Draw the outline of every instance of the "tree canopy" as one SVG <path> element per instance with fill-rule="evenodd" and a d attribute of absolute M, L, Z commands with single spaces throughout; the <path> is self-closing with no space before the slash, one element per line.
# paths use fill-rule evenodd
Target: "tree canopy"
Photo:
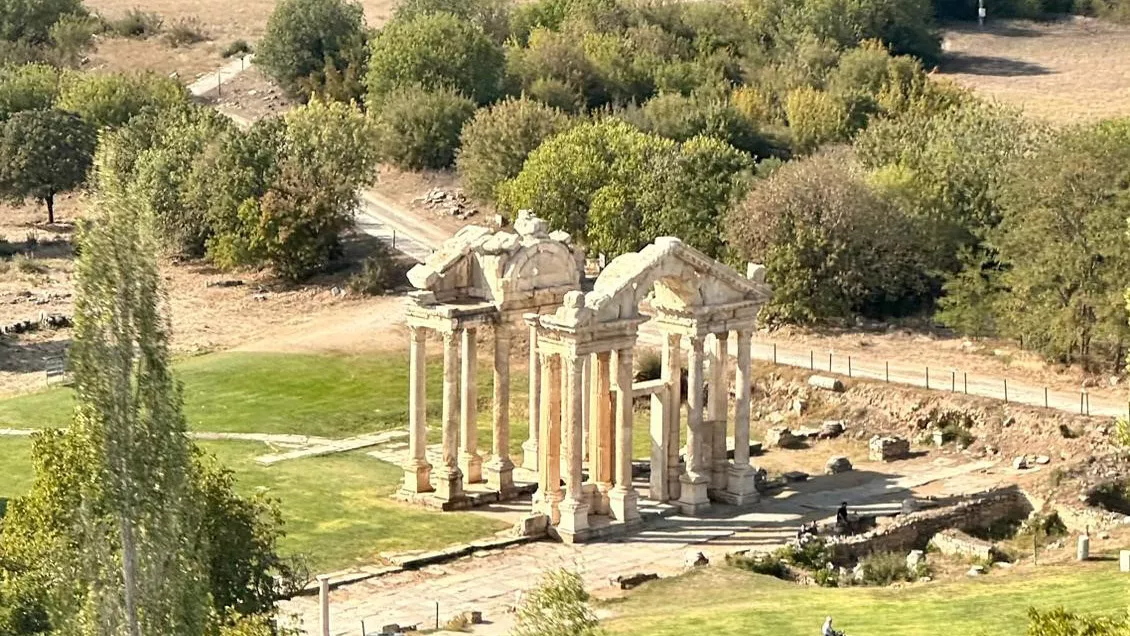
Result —
<path fill-rule="evenodd" d="M 76 115 L 56 109 L 23 111 L 15 114 L 0 126 L 0 197 L 19 203 L 28 198 L 42 202 L 48 211 L 48 223 L 54 223 L 55 196 L 76 188 L 84 182 L 91 165 L 96 139 L 93 128 Z"/>

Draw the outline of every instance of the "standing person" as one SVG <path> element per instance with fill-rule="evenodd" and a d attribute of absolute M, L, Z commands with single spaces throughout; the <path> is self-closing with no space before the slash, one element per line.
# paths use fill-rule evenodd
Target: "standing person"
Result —
<path fill-rule="evenodd" d="M 842 525 L 843 528 L 848 529 L 848 513 L 847 502 L 842 502 L 838 510 L 837 509 L 836 521 L 837 525 Z"/>

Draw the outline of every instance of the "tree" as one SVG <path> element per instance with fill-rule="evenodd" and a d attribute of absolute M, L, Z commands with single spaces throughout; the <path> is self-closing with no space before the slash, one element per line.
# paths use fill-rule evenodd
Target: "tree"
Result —
<path fill-rule="evenodd" d="M 1061 608 L 1041 612 L 1031 607 L 1028 612 L 1029 623 L 1027 631 L 1027 636 L 1125 636 L 1130 633 L 1130 617 L 1125 615 L 1105 616 L 1085 616 L 1069 612 Z"/>
<path fill-rule="evenodd" d="M 90 168 L 96 140 L 95 134 L 91 126 L 76 116 L 59 110 L 34 110 L 17 113 L 0 127 L 0 197 L 16 202 L 31 198 L 43 202 L 47 209 L 49 223 L 55 223 L 54 206 L 56 195 L 73 189 L 83 183 Z"/>
<path fill-rule="evenodd" d="M 264 36 L 257 46 L 256 61 L 287 93 L 308 98 L 313 92 L 310 79 L 321 73 L 321 81 L 313 81 L 314 88 L 324 83 L 326 71 L 359 73 L 364 60 L 358 58 L 357 49 L 364 49 L 365 31 L 362 6 L 349 0 L 281 0 L 269 18 Z"/>
<path fill-rule="evenodd" d="M 158 111 L 186 105 L 188 101 L 187 91 L 176 80 L 151 73 L 116 74 L 98 74 L 71 72 L 63 76 L 57 107 L 77 114 L 97 129 L 116 128 L 124 125 L 137 115 L 148 110 Z"/>
<path fill-rule="evenodd" d="M 505 0 L 407 0 L 398 3 L 393 19 L 398 20 L 410 19 L 424 14 L 446 12 L 473 23 L 499 43 L 505 42 L 509 36 L 510 3 Z"/>
<path fill-rule="evenodd" d="M 59 72 L 55 68 L 45 64 L 28 64 L 20 66 L 0 67 L 0 123 L 16 113 L 27 110 L 42 110 L 51 108 L 58 95 Z"/>
<path fill-rule="evenodd" d="M 41 44 L 47 41 L 50 28 L 64 15 L 85 15 L 86 11 L 81 0 L 6 0 L 0 7 L 0 41 L 24 41 L 34 44 Z"/>
<path fill-rule="evenodd" d="M 796 150 L 801 153 L 811 153 L 823 144 L 846 140 L 850 134 L 849 113 L 842 103 L 829 93 L 806 87 L 789 92 L 785 105 L 785 112 Z"/>
<path fill-rule="evenodd" d="M 590 606 L 590 597 L 584 589 L 581 577 L 573 572 L 562 569 L 545 573 L 537 586 L 529 591 L 518 610 L 518 619 L 511 636 L 595 636 L 602 633 L 596 616 Z"/>
<path fill-rule="evenodd" d="M 396 90 L 386 97 L 377 119 L 378 132 L 382 153 L 387 160 L 407 170 L 418 170 L 426 168 L 441 169 L 450 166 L 453 162 L 460 143 L 460 131 L 476 110 L 472 101 L 449 89 L 427 90 L 420 87 L 410 87 Z"/>
<path fill-rule="evenodd" d="M 910 312 L 930 296 L 930 274 L 921 256 L 924 237 L 898 208 L 887 203 L 868 187 L 848 150 L 840 148 L 819 153 L 813 157 L 784 164 L 766 178 L 755 181 L 746 199 L 730 211 L 725 224 L 731 247 L 742 260 L 764 263 L 775 295 L 765 310 L 769 321 L 811 323 L 829 318 L 848 317 L 858 313 L 879 316 Z"/>
<path fill-rule="evenodd" d="M 645 131 L 680 142 L 686 141 L 697 136 L 706 136 L 721 140 L 754 156 L 765 156 L 773 152 L 770 144 L 763 139 L 749 119 L 744 117 L 724 99 L 667 93 L 653 98 L 644 103 L 642 107 L 625 111 L 625 118 Z"/>
<path fill-rule="evenodd" d="M 385 98 L 397 89 L 418 85 L 428 89 L 448 88 L 464 94 L 480 105 L 492 102 L 500 95 L 502 74 L 505 62 L 502 48 L 477 26 L 448 13 L 428 13 L 388 23 L 372 40 L 367 83 L 370 108 L 378 111 Z"/>
<path fill-rule="evenodd" d="M 494 201 L 497 185 L 518 175 L 529 154 L 548 138 L 567 129 L 570 124 L 569 116 L 559 110 L 523 97 L 518 99 L 510 99 L 478 111 L 462 130 L 460 135 L 461 145 L 457 158 L 458 169 L 465 189 L 473 196 L 486 201 Z"/>

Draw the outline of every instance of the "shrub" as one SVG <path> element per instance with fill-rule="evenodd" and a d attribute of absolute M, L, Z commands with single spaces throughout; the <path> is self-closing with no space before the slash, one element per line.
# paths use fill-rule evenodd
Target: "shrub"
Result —
<path fill-rule="evenodd" d="M 12 264 L 19 273 L 30 275 L 41 275 L 47 273 L 48 267 L 33 257 L 25 254 L 18 254 L 12 258 Z"/>
<path fill-rule="evenodd" d="M 351 0 L 282 0 L 277 4 L 268 21 L 265 34 L 258 44 L 256 63 L 288 93 L 295 96 L 309 97 L 311 93 L 308 84 L 312 76 L 324 72 L 327 66 L 341 71 L 347 68 L 348 63 L 343 54 L 358 46 L 363 47 L 365 32 L 362 7 Z"/>
<path fill-rule="evenodd" d="M 136 7 L 129 10 L 120 18 L 108 21 L 108 27 L 110 32 L 119 37 L 144 39 L 157 34 L 161 32 L 164 22 L 163 18 L 157 12 L 149 12 Z"/>
<path fill-rule="evenodd" d="M 443 12 L 450 13 L 479 27 L 498 43 L 505 42 L 509 35 L 510 4 L 504 0 L 404 0 L 398 4 L 393 18 L 398 20 L 409 19 L 423 14 Z"/>
<path fill-rule="evenodd" d="M 78 67 L 82 61 L 83 56 L 91 47 L 93 43 L 93 37 L 101 28 L 99 21 L 87 15 L 71 15 L 62 16 L 49 30 L 49 38 L 51 46 L 49 56 L 57 65 L 65 67 Z"/>
<path fill-rule="evenodd" d="M 760 554 L 745 555 L 739 554 L 726 554 L 725 561 L 728 565 L 762 575 L 769 576 L 784 580 L 789 579 L 789 572 L 781 560 L 772 555 Z"/>
<path fill-rule="evenodd" d="M 1028 613 L 1029 622 L 1026 636 L 1119 636 L 1130 632 L 1130 615 L 1120 613 L 1113 616 L 1090 616 L 1071 613 L 1062 608 L 1045 611 L 1041 611 L 1031 608 Z"/>
<path fill-rule="evenodd" d="M 237 39 L 227 45 L 222 52 L 222 56 L 225 58 L 230 58 L 239 55 L 245 55 L 252 52 L 252 47 L 245 39 Z"/>
<path fill-rule="evenodd" d="M 796 150 L 801 153 L 810 153 L 822 145 L 833 142 L 846 140 L 850 133 L 849 114 L 844 105 L 829 93 L 805 87 L 797 89 L 789 93 L 785 105 L 785 112 Z"/>
<path fill-rule="evenodd" d="M 680 142 L 699 136 L 706 136 L 716 138 L 752 155 L 765 157 L 771 150 L 769 144 L 765 142 L 749 119 L 741 116 L 736 109 L 724 100 L 670 93 L 658 96 L 645 102 L 641 108 L 625 111 L 625 118 L 643 130 Z"/>
<path fill-rule="evenodd" d="M 634 381 L 641 382 L 660 379 L 662 376 L 662 359 L 660 355 L 652 351 L 646 351 L 635 357 L 636 363 L 636 371 L 634 377 Z"/>
<path fill-rule="evenodd" d="M 895 582 L 902 581 L 913 582 L 920 575 L 907 567 L 905 557 L 899 553 L 884 552 L 871 554 L 860 561 L 863 573 L 862 580 L 866 585 L 887 586 Z"/>
<path fill-rule="evenodd" d="M 538 28 L 530 35 L 528 47 L 523 48 L 509 47 L 506 72 L 519 84 L 517 88 L 546 103 L 567 110 L 569 102 L 585 108 L 596 108 L 609 102 L 610 98 L 600 77 L 586 53 L 582 40 L 575 35 Z"/>
<path fill-rule="evenodd" d="M 211 39 L 199 18 L 191 17 L 174 20 L 169 26 L 164 37 L 165 43 L 174 48 L 190 45 Z"/>
<path fill-rule="evenodd" d="M 81 0 L 27 0 L 13 1 L 7 0 L 0 7 L 0 42 L 23 42 L 29 45 L 39 45 L 48 41 L 50 28 L 66 15 L 85 15 L 86 11 Z"/>
<path fill-rule="evenodd" d="M 528 156 L 546 139 L 567 129 L 570 124 L 569 117 L 559 110 L 525 98 L 507 100 L 478 111 L 464 127 L 460 135 L 461 146 L 457 159 L 458 168 L 465 190 L 474 197 L 489 201 L 494 200 L 496 187 L 501 183 L 518 175 Z"/>
<path fill-rule="evenodd" d="M 58 89 L 59 73 L 57 69 L 45 64 L 28 64 L 28 65 L 5 67 L 0 64 L 0 124 L 14 113 L 31 110 L 41 110 L 50 108 L 58 97 Z"/>
<path fill-rule="evenodd" d="M 789 564 L 809 570 L 825 569 L 831 560 L 831 553 L 825 541 L 817 536 L 799 543 L 790 543 L 774 552 L 774 557 Z"/>
<path fill-rule="evenodd" d="M 755 180 L 745 201 L 731 209 L 726 224 L 730 246 L 742 260 L 765 263 L 774 294 L 763 315 L 768 321 L 809 322 L 858 314 L 880 316 L 912 312 L 929 297 L 933 282 L 923 254 L 926 237 L 902 212 L 875 194 L 861 178 L 859 168 L 845 149 L 833 149 L 803 160 L 788 163 L 775 170 L 768 178 Z"/>
<path fill-rule="evenodd" d="M 366 257 L 362 263 L 362 270 L 350 278 L 348 282 L 349 289 L 354 293 L 366 295 L 381 295 L 398 284 L 405 274 L 404 269 L 398 264 L 392 251 L 384 241 L 378 241 L 375 245 L 372 253 Z"/>
<path fill-rule="evenodd" d="M 590 605 L 590 596 L 584 589 L 581 577 L 575 573 L 563 569 L 545 573 L 536 587 L 529 591 L 517 612 L 517 622 L 511 634 L 515 636 L 595 636 L 600 633 L 599 622 Z"/>
<path fill-rule="evenodd" d="M 462 93 L 479 104 L 490 103 L 499 96 L 505 61 L 502 48 L 478 27 L 446 12 L 422 15 L 403 20 L 395 20 L 384 27 L 372 40 L 368 73 L 366 77 L 369 103 L 375 110 L 396 90 L 414 86 L 421 86 L 428 89 L 450 89 Z"/>
<path fill-rule="evenodd" d="M 473 116 L 475 109 L 472 101 L 449 89 L 426 90 L 417 86 L 396 91 L 386 98 L 377 117 L 378 133 L 384 158 L 405 169 L 444 168 L 452 165 L 459 145 L 460 133 L 465 123 Z"/>
<path fill-rule="evenodd" d="M 151 73 L 121 74 L 93 74 L 70 72 L 62 78 L 57 107 L 77 114 L 96 128 L 116 128 L 126 124 L 134 117 L 146 111 L 160 111 L 188 104 L 187 91 L 176 80 Z"/>

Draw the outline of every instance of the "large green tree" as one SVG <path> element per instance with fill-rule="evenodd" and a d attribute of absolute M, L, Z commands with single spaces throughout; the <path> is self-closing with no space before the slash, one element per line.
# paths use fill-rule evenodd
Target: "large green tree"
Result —
<path fill-rule="evenodd" d="M 47 210 L 49 223 L 54 223 L 55 195 L 72 190 L 84 182 L 92 160 L 96 139 L 94 131 L 91 126 L 73 114 L 53 109 L 25 111 L 16 114 L 0 126 L 0 197 L 17 202 L 30 198 L 43 202 Z"/>
<path fill-rule="evenodd" d="M 125 125 L 134 117 L 144 112 L 163 110 L 188 104 L 188 94 L 184 87 L 175 80 L 151 73 L 91 73 L 69 72 L 62 79 L 57 107 L 77 114 L 98 129 L 119 127 Z"/>
<path fill-rule="evenodd" d="M 365 30 L 362 6 L 349 0 L 283 0 L 277 4 L 268 21 L 266 32 L 256 48 L 256 64 L 262 68 L 290 94 L 308 97 L 337 73 L 344 75 L 359 73 L 364 61 L 363 57 Z"/>
<path fill-rule="evenodd" d="M 45 64 L 26 64 L 28 65 L 0 67 L 0 123 L 16 113 L 27 110 L 42 110 L 50 108 L 54 103 L 58 95 L 59 71 L 53 67 Z"/>
<path fill-rule="evenodd" d="M 46 42 L 51 27 L 64 15 L 84 15 L 86 12 L 81 0 L 5 0 L 0 6 L 0 41 L 26 41 L 36 45 Z"/>

